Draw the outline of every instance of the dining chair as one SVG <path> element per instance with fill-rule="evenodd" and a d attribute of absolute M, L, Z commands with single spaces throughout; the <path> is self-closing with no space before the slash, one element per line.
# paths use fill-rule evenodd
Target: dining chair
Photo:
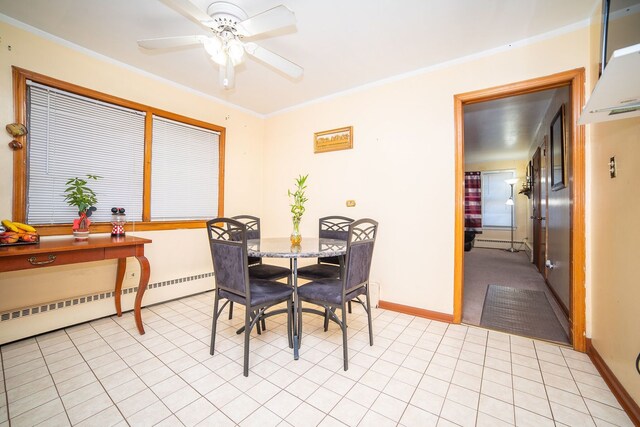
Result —
<path fill-rule="evenodd" d="M 333 257 L 318 257 L 317 263 L 302 267 L 297 270 L 297 277 L 307 280 L 315 280 L 329 278 L 339 278 L 343 265 L 341 265 L 342 257 L 335 256 Z M 355 220 L 347 217 L 334 215 L 323 217 L 319 219 L 319 238 L 328 238 L 340 240 L 347 240 L 348 226 Z M 329 318 L 328 313 L 325 314 L 324 331 L 328 331 Z M 348 312 L 351 313 L 352 309 L 351 300 L 348 303 Z"/>
<path fill-rule="evenodd" d="M 317 263 L 310 265 L 298 268 L 296 277 L 308 280 L 313 280 L 329 278 L 340 278 L 341 262 L 340 257 L 319 257 Z M 319 219 L 319 238 L 328 238 L 342 240 L 347 240 L 349 226 L 354 220 L 351 218 L 340 216 L 327 216 Z"/>
<path fill-rule="evenodd" d="M 245 224 L 230 218 L 216 218 L 207 222 L 207 227 L 215 278 L 215 291 L 210 351 L 210 355 L 214 354 L 217 321 L 228 302 L 245 305 L 244 337 L 244 354 L 243 369 L 244 377 L 248 376 L 249 350 L 250 333 L 254 326 L 258 325 L 266 309 L 283 302 L 287 302 L 287 330 L 290 347 L 293 347 L 292 330 L 293 287 L 280 282 L 249 277 L 249 271 L 247 249 L 247 229 Z M 221 299 L 226 300 L 220 308 L 219 304 Z"/>
<path fill-rule="evenodd" d="M 249 273 L 250 278 L 269 280 L 278 280 L 286 277 L 291 285 L 291 271 L 289 268 L 263 263 L 261 257 L 248 257 Z M 247 240 L 260 238 L 260 218 L 250 215 L 238 215 L 231 218 L 242 223 L 246 226 L 247 234 Z M 229 306 L 229 319 L 233 318 L 233 301 Z M 263 319 L 262 325 L 264 330 L 266 326 Z"/>
<path fill-rule="evenodd" d="M 303 285 L 298 288 L 298 312 L 301 312 L 301 302 L 307 302 L 324 307 L 324 312 L 308 308 L 304 311 L 324 316 L 328 313 L 329 318 L 341 328 L 343 340 L 344 371 L 348 370 L 347 321 L 346 305 L 350 301 L 356 301 L 363 306 L 367 314 L 370 346 L 374 345 L 373 340 L 369 282 L 369 278 L 373 252 L 378 226 L 377 222 L 368 218 L 353 221 L 349 226 L 346 240 L 347 244 L 344 266 L 344 274 L 339 278 L 328 278 L 315 280 Z M 301 340 L 302 334 L 302 316 L 298 316 L 298 333 Z M 339 308 L 341 312 L 341 318 L 335 313 Z M 365 302 L 360 298 L 365 295 Z"/>

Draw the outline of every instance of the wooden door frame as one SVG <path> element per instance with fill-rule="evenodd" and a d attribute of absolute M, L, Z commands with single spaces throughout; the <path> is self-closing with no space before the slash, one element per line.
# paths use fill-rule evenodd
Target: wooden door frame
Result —
<path fill-rule="evenodd" d="M 570 85 L 572 112 L 570 125 L 573 131 L 570 143 L 573 152 L 572 161 L 573 180 L 569 179 L 570 195 L 572 201 L 570 214 L 571 224 L 570 248 L 571 252 L 571 290 L 573 294 L 571 315 L 573 346 L 578 351 L 586 352 L 585 257 L 585 138 L 584 127 L 577 124 L 584 102 L 584 90 L 585 72 L 584 67 L 547 76 L 500 86 L 454 95 L 455 153 L 455 194 L 454 267 L 454 310 L 453 317 L 454 323 L 461 323 L 462 315 L 464 275 L 463 271 L 464 255 L 464 125 L 463 107 L 466 105 L 535 92 Z"/>

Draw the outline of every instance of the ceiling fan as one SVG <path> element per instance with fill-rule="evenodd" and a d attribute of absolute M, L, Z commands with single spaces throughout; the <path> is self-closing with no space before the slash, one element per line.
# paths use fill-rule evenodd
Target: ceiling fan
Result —
<path fill-rule="evenodd" d="M 225 89 L 230 89 L 234 87 L 235 66 L 243 62 L 245 53 L 293 78 L 299 78 L 303 72 L 303 68 L 279 55 L 252 42 L 243 42 L 242 38 L 254 36 L 282 28 L 294 25 L 296 21 L 294 13 L 284 5 L 280 5 L 249 18 L 245 11 L 238 6 L 228 2 L 220 1 L 212 3 L 208 8 L 206 13 L 189 0 L 162 0 L 201 25 L 211 31 L 212 35 L 198 35 L 158 38 L 138 40 L 138 46 L 147 49 L 162 49 L 197 44 L 201 43 L 214 62 L 220 66 L 220 84 Z"/>

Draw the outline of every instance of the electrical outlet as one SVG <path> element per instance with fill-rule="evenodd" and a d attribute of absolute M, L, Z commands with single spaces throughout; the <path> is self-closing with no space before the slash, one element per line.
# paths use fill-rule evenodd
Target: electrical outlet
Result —
<path fill-rule="evenodd" d="M 355 207 L 356 205 L 356 204 L 355 200 L 347 200 L 346 202 L 346 206 L 349 207 Z"/>

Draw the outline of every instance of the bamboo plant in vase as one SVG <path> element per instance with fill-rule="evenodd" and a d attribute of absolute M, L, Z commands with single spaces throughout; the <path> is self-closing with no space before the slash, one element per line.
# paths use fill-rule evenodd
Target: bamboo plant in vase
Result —
<path fill-rule="evenodd" d="M 79 217 L 73 221 L 73 233 L 76 240 L 87 240 L 89 235 L 89 227 L 92 222 L 88 219 L 96 209 L 97 197 L 94 191 L 88 187 L 88 180 L 99 180 L 100 176 L 87 174 L 87 180 L 77 177 L 69 179 L 66 183 L 67 187 L 65 191 L 65 200 L 69 206 L 73 206 L 77 208 Z"/>
<path fill-rule="evenodd" d="M 293 245 L 300 245 L 302 238 L 299 230 L 299 226 L 302 216 L 305 211 L 304 203 L 308 200 L 305 196 L 306 182 L 308 174 L 304 176 L 300 175 L 296 180 L 296 188 L 294 192 L 288 189 L 288 196 L 293 198 L 291 205 L 291 209 L 293 226 L 293 230 L 290 237 L 291 243 Z"/>

